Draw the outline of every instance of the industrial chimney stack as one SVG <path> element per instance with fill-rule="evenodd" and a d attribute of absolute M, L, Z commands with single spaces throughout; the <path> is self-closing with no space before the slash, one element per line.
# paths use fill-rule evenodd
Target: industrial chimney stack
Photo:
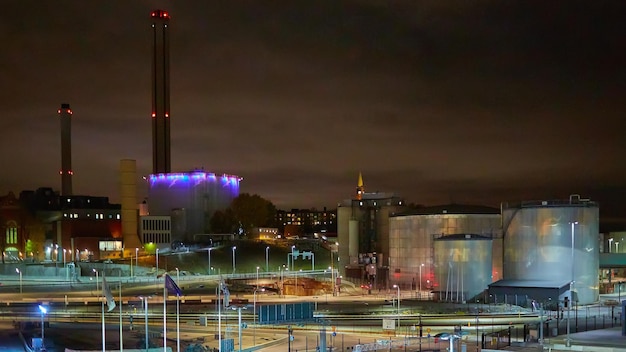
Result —
<path fill-rule="evenodd" d="M 152 51 L 152 110 L 151 114 L 152 120 L 153 154 L 153 173 L 171 173 L 170 140 L 170 99 L 169 46 L 169 31 L 168 24 L 170 19 L 168 12 L 161 10 L 154 10 L 151 14 L 151 22 L 153 42 Z"/>
<path fill-rule="evenodd" d="M 61 191 L 61 196 L 72 196 L 72 178 L 73 174 L 71 162 L 72 162 L 71 149 L 71 120 L 72 112 L 69 104 L 63 103 L 58 111 L 60 117 L 61 133 L 61 170 L 60 170 L 62 186 Z"/>

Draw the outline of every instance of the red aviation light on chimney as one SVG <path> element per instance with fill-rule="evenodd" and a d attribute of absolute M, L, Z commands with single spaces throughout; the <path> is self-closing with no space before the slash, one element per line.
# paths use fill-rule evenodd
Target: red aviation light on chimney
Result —
<path fill-rule="evenodd" d="M 151 115 L 151 117 L 154 117 L 152 118 L 156 117 L 156 113 L 153 112 Z"/>
<path fill-rule="evenodd" d="M 160 10 L 156 10 L 151 13 L 151 17 L 156 18 L 169 19 L 170 17 L 168 12 L 166 11 Z"/>
<path fill-rule="evenodd" d="M 165 117 L 168 118 L 169 118 L 169 113 L 165 113 Z"/>

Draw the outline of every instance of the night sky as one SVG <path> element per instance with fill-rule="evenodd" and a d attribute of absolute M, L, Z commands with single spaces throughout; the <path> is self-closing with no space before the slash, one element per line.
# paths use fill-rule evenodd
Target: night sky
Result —
<path fill-rule="evenodd" d="M 150 11 L 161 7 L 171 13 L 171 136 L 173 172 L 195 169 L 244 176 L 240 191 L 259 194 L 282 208 L 335 207 L 338 201 L 353 196 L 359 171 L 363 173 L 367 191 L 393 192 L 413 203 L 429 205 L 453 202 L 496 206 L 502 201 L 566 198 L 575 193 L 600 201 L 602 211 L 624 216 L 624 210 L 614 205 L 626 200 L 626 108 L 626 1 L 521 1 L 367 0 L 131 1 L 127 0 L 85 1 L 4 0 L 0 14 L 1 129 L 0 194 L 48 186 L 60 191 L 60 127 L 57 110 L 62 102 L 72 104 L 73 193 L 108 197 L 119 202 L 118 170 L 120 158 L 136 159 L 140 175 L 151 172 Z"/>

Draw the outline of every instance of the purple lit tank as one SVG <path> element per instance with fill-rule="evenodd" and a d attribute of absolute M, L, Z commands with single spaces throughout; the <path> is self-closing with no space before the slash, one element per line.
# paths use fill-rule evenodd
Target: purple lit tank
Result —
<path fill-rule="evenodd" d="M 157 216 L 172 216 L 172 233 L 172 240 L 191 241 L 194 234 L 208 233 L 210 219 L 216 211 L 226 209 L 239 194 L 239 185 L 241 178 L 237 176 L 224 174 L 219 175 L 202 171 L 192 171 L 194 172 L 153 174 L 149 175 L 149 190 L 148 207 L 150 215 Z"/>

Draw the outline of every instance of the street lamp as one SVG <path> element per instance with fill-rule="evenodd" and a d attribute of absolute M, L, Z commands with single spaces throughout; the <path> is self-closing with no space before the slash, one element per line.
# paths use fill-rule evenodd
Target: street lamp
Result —
<path fill-rule="evenodd" d="M 158 279 L 159 263 L 159 248 L 156 248 L 156 276 Z"/>
<path fill-rule="evenodd" d="M 64 248 L 63 251 L 63 265 L 65 268 L 66 264 L 66 259 L 67 249 Z"/>
<path fill-rule="evenodd" d="M 400 289 L 399 285 L 395 284 L 392 286 L 397 289 L 397 308 L 398 330 L 400 327 Z"/>
<path fill-rule="evenodd" d="M 96 291 L 99 292 L 99 288 L 98 277 L 99 276 L 98 272 L 95 268 L 91 270 L 96 274 Z"/>
<path fill-rule="evenodd" d="M 213 248 L 214 247 L 209 247 L 207 251 L 208 253 L 208 261 L 209 275 L 211 275 L 211 251 Z"/>
<path fill-rule="evenodd" d="M 611 237 L 608 241 L 609 246 L 608 247 L 608 253 L 611 253 L 612 242 L 615 240 L 612 238 Z"/>
<path fill-rule="evenodd" d="M 291 266 L 290 270 L 295 270 L 295 264 L 294 255 L 295 245 L 292 245 L 291 248 Z"/>
<path fill-rule="evenodd" d="M 15 268 L 17 274 L 18 272 L 19 276 L 20 292 L 21 295 L 23 293 L 22 286 L 22 272 L 17 268 Z"/>
<path fill-rule="evenodd" d="M 254 290 L 253 295 L 253 323 L 254 321 L 253 328 L 253 345 L 257 346 L 256 345 L 256 323 L 257 319 L 256 314 L 256 297 L 257 291 L 265 292 L 265 288 L 260 289 L 260 291 L 258 288 Z"/>
<path fill-rule="evenodd" d="M 419 297 L 421 300 L 422 292 L 422 285 L 421 287 L 422 279 L 422 269 L 424 266 L 424 264 L 422 263 L 419 268 Z"/>
<path fill-rule="evenodd" d="M 233 246 L 232 249 L 232 258 L 233 274 L 235 273 L 236 269 L 236 255 L 235 250 L 236 252 L 236 246 Z"/>
<path fill-rule="evenodd" d="M 147 352 L 149 347 L 148 328 L 148 298 L 150 297 L 139 296 L 139 298 L 143 301 L 144 309 L 144 315 L 145 335 L 145 348 Z"/>
<path fill-rule="evenodd" d="M 135 248 L 135 272 L 137 272 L 138 266 L 138 248 Z M 132 263 L 131 264 L 132 266 Z"/>
<path fill-rule="evenodd" d="M 268 245 L 265 250 L 265 260 L 266 268 L 266 272 L 269 272 L 269 251 L 270 247 Z"/>
<path fill-rule="evenodd" d="M 615 241 L 616 249 L 616 253 L 619 253 L 619 242 L 617 241 Z"/>
<path fill-rule="evenodd" d="M 259 271 L 260 267 L 258 265 L 256 268 L 256 286 L 258 290 L 259 284 Z"/>
<path fill-rule="evenodd" d="M 45 334 L 44 323 L 44 316 L 47 312 L 47 308 L 41 305 L 38 306 L 41 313 L 41 346 L 42 350 L 45 350 L 44 339 Z"/>
<path fill-rule="evenodd" d="M 567 326 L 567 331 L 566 346 L 569 347 L 571 346 L 570 331 L 570 321 L 571 307 L 573 303 L 573 295 L 575 275 L 575 271 L 574 264 L 575 266 L 574 257 L 574 253 L 575 239 L 574 234 L 575 226 L 579 223 L 577 222 L 571 222 L 571 274 L 570 289 L 568 309 Z"/>

